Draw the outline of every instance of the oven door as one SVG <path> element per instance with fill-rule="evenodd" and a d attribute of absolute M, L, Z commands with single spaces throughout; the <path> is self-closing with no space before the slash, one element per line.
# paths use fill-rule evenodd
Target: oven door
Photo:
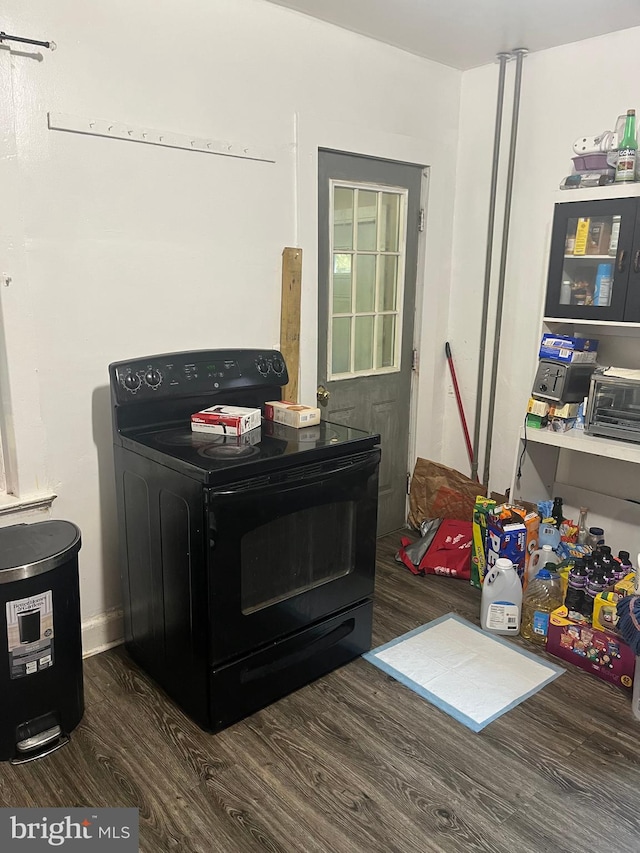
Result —
<path fill-rule="evenodd" d="M 362 453 L 340 456 L 315 464 L 305 464 L 205 491 L 209 537 L 208 560 L 211 638 L 211 661 L 213 665 L 253 650 L 269 642 L 292 633 L 372 595 L 374 589 L 379 448 Z"/>

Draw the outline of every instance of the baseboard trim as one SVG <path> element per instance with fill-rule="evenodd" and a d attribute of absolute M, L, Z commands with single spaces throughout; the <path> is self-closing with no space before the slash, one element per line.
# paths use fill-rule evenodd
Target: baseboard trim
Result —
<path fill-rule="evenodd" d="M 123 613 L 121 608 L 115 608 L 82 622 L 82 637 L 83 657 L 86 658 L 107 650 L 123 643 L 124 639 Z"/>

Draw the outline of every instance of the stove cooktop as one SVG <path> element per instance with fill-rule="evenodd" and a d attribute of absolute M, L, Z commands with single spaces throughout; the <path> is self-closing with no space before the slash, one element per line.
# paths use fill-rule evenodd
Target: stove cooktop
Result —
<path fill-rule="evenodd" d="M 315 426 L 297 429 L 263 420 L 261 427 L 237 437 L 192 431 L 190 423 L 180 427 L 162 428 L 137 432 L 123 437 L 126 446 L 178 470 L 189 469 L 190 473 L 201 478 L 207 483 L 248 477 L 290 464 L 312 463 L 338 454 L 357 453 L 379 445 L 380 437 L 360 429 L 324 421 Z"/>

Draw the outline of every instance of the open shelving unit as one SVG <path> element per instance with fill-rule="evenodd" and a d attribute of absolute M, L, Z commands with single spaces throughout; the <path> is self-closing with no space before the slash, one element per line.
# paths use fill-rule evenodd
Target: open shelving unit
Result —
<path fill-rule="evenodd" d="M 565 433 L 521 427 L 517 437 L 511 488 L 511 499 L 535 502 L 562 495 L 567 515 L 576 518 L 580 506 L 589 507 L 588 524 L 603 526 L 607 541 L 614 549 L 626 548 L 635 556 L 640 552 L 640 466 L 640 443 L 589 435 L 583 430 L 572 430 Z M 544 315 L 540 322 L 540 333 L 566 334 L 599 339 L 598 364 L 640 368 L 640 322 L 550 316 Z M 553 202 L 585 202 L 640 197 L 640 183 L 561 191 L 555 194 Z M 610 255 L 589 254 L 579 255 L 565 253 L 564 258 L 577 266 L 585 261 L 615 263 L 615 258 Z"/>

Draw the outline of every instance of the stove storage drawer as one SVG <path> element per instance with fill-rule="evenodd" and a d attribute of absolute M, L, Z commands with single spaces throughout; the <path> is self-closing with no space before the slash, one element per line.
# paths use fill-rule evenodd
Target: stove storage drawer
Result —
<path fill-rule="evenodd" d="M 210 726 L 212 731 L 218 731 L 344 664 L 370 649 L 371 645 L 372 617 L 373 603 L 368 601 L 270 645 L 265 649 L 213 670 L 210 681 Z"/>
<path fill-rule="evenodd" d="M 372 596 L 374 587 L 379 448 L 360 453 L 333 457 L 318 463 L 293 466 L 218 489 L 210 488 L 206 496 L 208 519 L 208 563 L 209 611 L 211 615 L 210 660 L 214 666 L 299 630 Z"/>

